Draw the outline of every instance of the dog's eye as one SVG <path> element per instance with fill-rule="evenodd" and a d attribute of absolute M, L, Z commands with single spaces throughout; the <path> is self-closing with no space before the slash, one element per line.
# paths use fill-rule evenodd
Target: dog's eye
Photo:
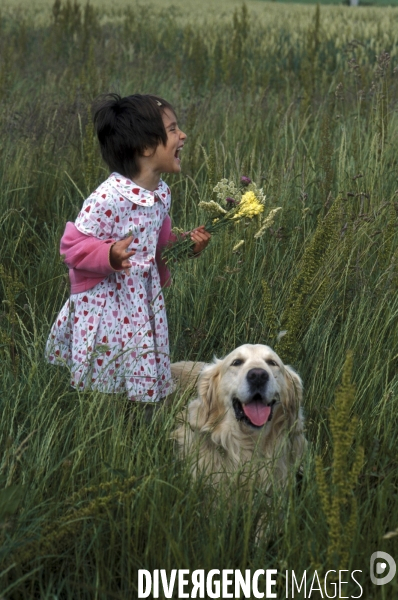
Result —
<path fill-rule="evenodd" d="M 231 366 L 241 366 L 239 365 L 243 364 L 243 360 L 241 359 L 235 359 L 231 364 Z"/>
<path fill-rule="evenodd" d="M 271 359 L 267 359 L 266 362 L 269 366 L 278 366 L 278 365 L 275 361 Z"/>

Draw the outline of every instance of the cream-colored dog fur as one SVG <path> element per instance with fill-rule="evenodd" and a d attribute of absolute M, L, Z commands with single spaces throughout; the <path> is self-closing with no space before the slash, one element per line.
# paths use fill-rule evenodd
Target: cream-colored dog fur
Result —
<path fill-rule="evenodd" d="M 215 359 L 212 364 L 185 362 L 171 364 L 172 376 L 180 383 L 183 390 L 197 383 L 197 397 L 191 401 L 181 415 L 181 424 L 173 433 L 181 456 L 193 456 L 193 473 L 204 472 L 216 483 L 237 475 L 244 480 L 255 475 L 255 482 L 267 487 L 273 482 L 283 485 L 293 468 L 300 464 L 306 445 L 303 429 L 304 422 L 300 406 L 302 398 L 302 383 L 300 377 L 291 367 L 284 365 L 278 355 L 269 346 L 244 344 L 221 360 Z"/>

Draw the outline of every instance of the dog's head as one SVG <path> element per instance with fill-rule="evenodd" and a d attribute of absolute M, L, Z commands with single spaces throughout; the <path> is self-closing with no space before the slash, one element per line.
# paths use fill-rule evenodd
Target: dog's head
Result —
<path fill-rule="evenodd" d="M 214 430 L 220 424 L 228 421 L 246 432 L 252 432 L 271 429 L 273 421 L 287 421 L 292 424 L 297 417 L 302 395 L 302 383 L 300 378 L 291 367 L 285 365 L 276 353 L 269 346 L 245 344 L 239 347 L 221 360 L 215 359 L 213 363 L 204 367 L 199 378 L 198 385 L 199 397 L 192 407 L 190 422 L 195 429 Z"/>

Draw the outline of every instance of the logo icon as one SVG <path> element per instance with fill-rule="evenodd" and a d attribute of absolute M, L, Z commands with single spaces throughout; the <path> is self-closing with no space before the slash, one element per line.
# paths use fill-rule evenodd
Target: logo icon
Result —
<path fill-rule="evenodd" d="M 372 583 L 376 585 L 383 585 L 389 583 L 394 577 L 396 573 L 396 565 L 395 561 L 392 556 L 385 552 L 381 551 L 377 551 L 372 554 L 370 560 L 370 575 Z M 382 578 L 378 576 L 385 574 Z M 386 569 L 388 564 L 389 570 Z"/>

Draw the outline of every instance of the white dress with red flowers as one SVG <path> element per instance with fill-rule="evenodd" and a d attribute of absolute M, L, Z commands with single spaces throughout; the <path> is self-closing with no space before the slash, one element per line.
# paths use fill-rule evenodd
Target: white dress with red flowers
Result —
<path fill-rule="evenodd" d="M 84 292 L 73 294 L 63 307 L 52 328 L 46 347 L 47 358 L 51 363 L 67 365 L 70 369 L 72 386 L 81 389 L 94 389 L 108 393 L 126 392 L 130 400 L 157 401 L 169 394 L 173 389 L 170 368 L 168 330 L 164 299 L 155 258 L 156 247 L 161 226 L 169 210 L 171 197 L 169 187 L 161 180 L 155 193 L 144 189 L 119 174 L 114 173 L 86 199 L 74 224 L 81 233 L 101 239 L 121 240 L 129 235 L 135 236 L 129 249 L 136 249 L 136 254 L 129 259 L 131 263 L 130 276 L 121 271 L 112 273 L 92 288 Z"/>

